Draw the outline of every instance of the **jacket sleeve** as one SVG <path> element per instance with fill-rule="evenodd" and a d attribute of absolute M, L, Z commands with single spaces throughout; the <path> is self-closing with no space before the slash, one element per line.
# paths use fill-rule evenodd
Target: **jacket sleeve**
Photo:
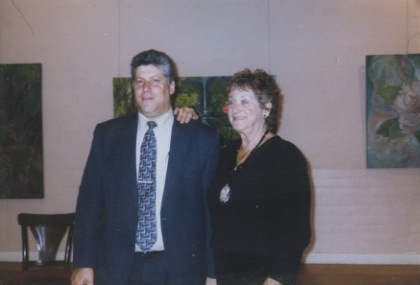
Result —
<path fill-rule="evenodd" d="M 78 196 L 76 210 L 75 230 L 74 239 L 74 268 L 79 268 L 84 267 L 95 268 L 97 248 L 99 245 L 98 238 L 101 234 L 102 201 L 101 197 L 102 193 L 101 180 L 101 168 L 102 164 L 101 159 L 101 141 L 100 128 L 96 126 L 93 139 L 87 162 L 83 174 Z"/>
<path fill-rule="evenodd" d="M 203 154 L 203 158 L 205 162 L 205 165 L 203 173 L 203 189 L 207 192 L 203 196 L 205 200 L 203 202 L 205 206 L 206 216 L 206 225 L 207 233 L 206 231 L 207 245 L 207 277 L 215 278 L 215 271 L 213 255 L 213 250 L 210 248 L 211 228 L 210 214 L 207 202 L 207 193 L 214 176 L 219 159 L 220 153 L 220 136 L 215 130 L 209 134 L 211 135 L 201 137 L 206 140 L 201 143 L 207 145 L 207 151 Z"/>
<path fill-rule="evenodd" d="M 283 215 L 285 215 L 286 232 L 282 234 L 283 245 L 279 245 L 281 249 L 277 253 L 269 275 L 272 278 L 279 281 L 283 284 L 292 284 L 297 276 L 301 261 L 302 254 L 304 250 L 309 243 L 311 234 L 310 219 L 311 189 L 307 163 L 304 157 L 296 148 L 292 148 L 288 154 L 283 169 L 285 169 L 281 176 L 281 183 L 275 187 L 281 188 L 284 201 L 281 206 L 284 207 Z"/>

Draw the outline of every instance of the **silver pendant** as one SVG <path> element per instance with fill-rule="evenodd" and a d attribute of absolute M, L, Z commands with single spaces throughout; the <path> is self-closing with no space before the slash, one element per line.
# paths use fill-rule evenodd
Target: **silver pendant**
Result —
<path fill-rule="evenodd" d="M 229 201 L 230 197 L 230 189 L 229 184 L 227 184 L 221 189 L 219 198 L 220 202 L 225 203 Z"/>

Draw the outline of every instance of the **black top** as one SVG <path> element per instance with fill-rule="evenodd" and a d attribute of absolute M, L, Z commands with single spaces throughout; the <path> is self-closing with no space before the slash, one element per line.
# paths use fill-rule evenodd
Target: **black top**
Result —
<path fill-rule="evenodd" d="M 236 141 L 222 150 L 220 162 L 210 190 L 208 199 L 212 220 L 212 237 L 211 244 L 216 250 L 220 248 L 236 252 L 274 256 L 275 260 L 269 276 L 274 279 L 281 280 L 286 276 L 297 274 L 303 251 L 310 241 L 310 184 L 306 160 L 296 146 L 276 135 L 257 148 L 251 156 L 235 170 L 237 152 L 240 146 L 240 141 Z M 224 186 L 228 184 L 229 191 Z M 220 190 L 224 189 L 222 196 Z"/>

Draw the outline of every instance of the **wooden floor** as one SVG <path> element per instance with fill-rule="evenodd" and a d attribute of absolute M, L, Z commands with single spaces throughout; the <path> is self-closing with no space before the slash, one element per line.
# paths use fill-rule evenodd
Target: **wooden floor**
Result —
<path fill-rule="evenodd" d="M 420 285 L 420 265 L 302 265 L 300 273 L 298 285 Z"/>
<path fill-rule="evenodd" d="M 302 265 L 298 283 L 297 285 L 420 285 L 420 265 L 317 265 Z M 0 279 L 21 270 L 21 263 L 0 262 Z"/>

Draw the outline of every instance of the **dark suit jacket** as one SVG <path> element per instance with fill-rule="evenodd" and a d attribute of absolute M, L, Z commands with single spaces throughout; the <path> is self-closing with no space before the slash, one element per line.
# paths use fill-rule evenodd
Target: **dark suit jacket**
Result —
<path fill-rule="evenodd" d="M 74 268 L 90 267 L 95 269 L 95 284 L 125 284 L 133 258 L 138 215 L 138 200 L 135 158 L 136 134 L 138 117 L 137 113 L 98 124 L 96 127 L 90 152 L 80 187 L 77 204 L 74 249 Z M 215 170 L 219 155 L 219 137 L 216 131 L 196 121 L 180 125 L 175 119 L 172 133 L 167 174 L 161 211 L 162 229 L 166 255 L 169 262 L 169 284 L 190 285 L 204 284 L 206 276 L 214 274 L 212 257 L 208 247 L 210 225 L 206 199 L 206 193 Z"/>

